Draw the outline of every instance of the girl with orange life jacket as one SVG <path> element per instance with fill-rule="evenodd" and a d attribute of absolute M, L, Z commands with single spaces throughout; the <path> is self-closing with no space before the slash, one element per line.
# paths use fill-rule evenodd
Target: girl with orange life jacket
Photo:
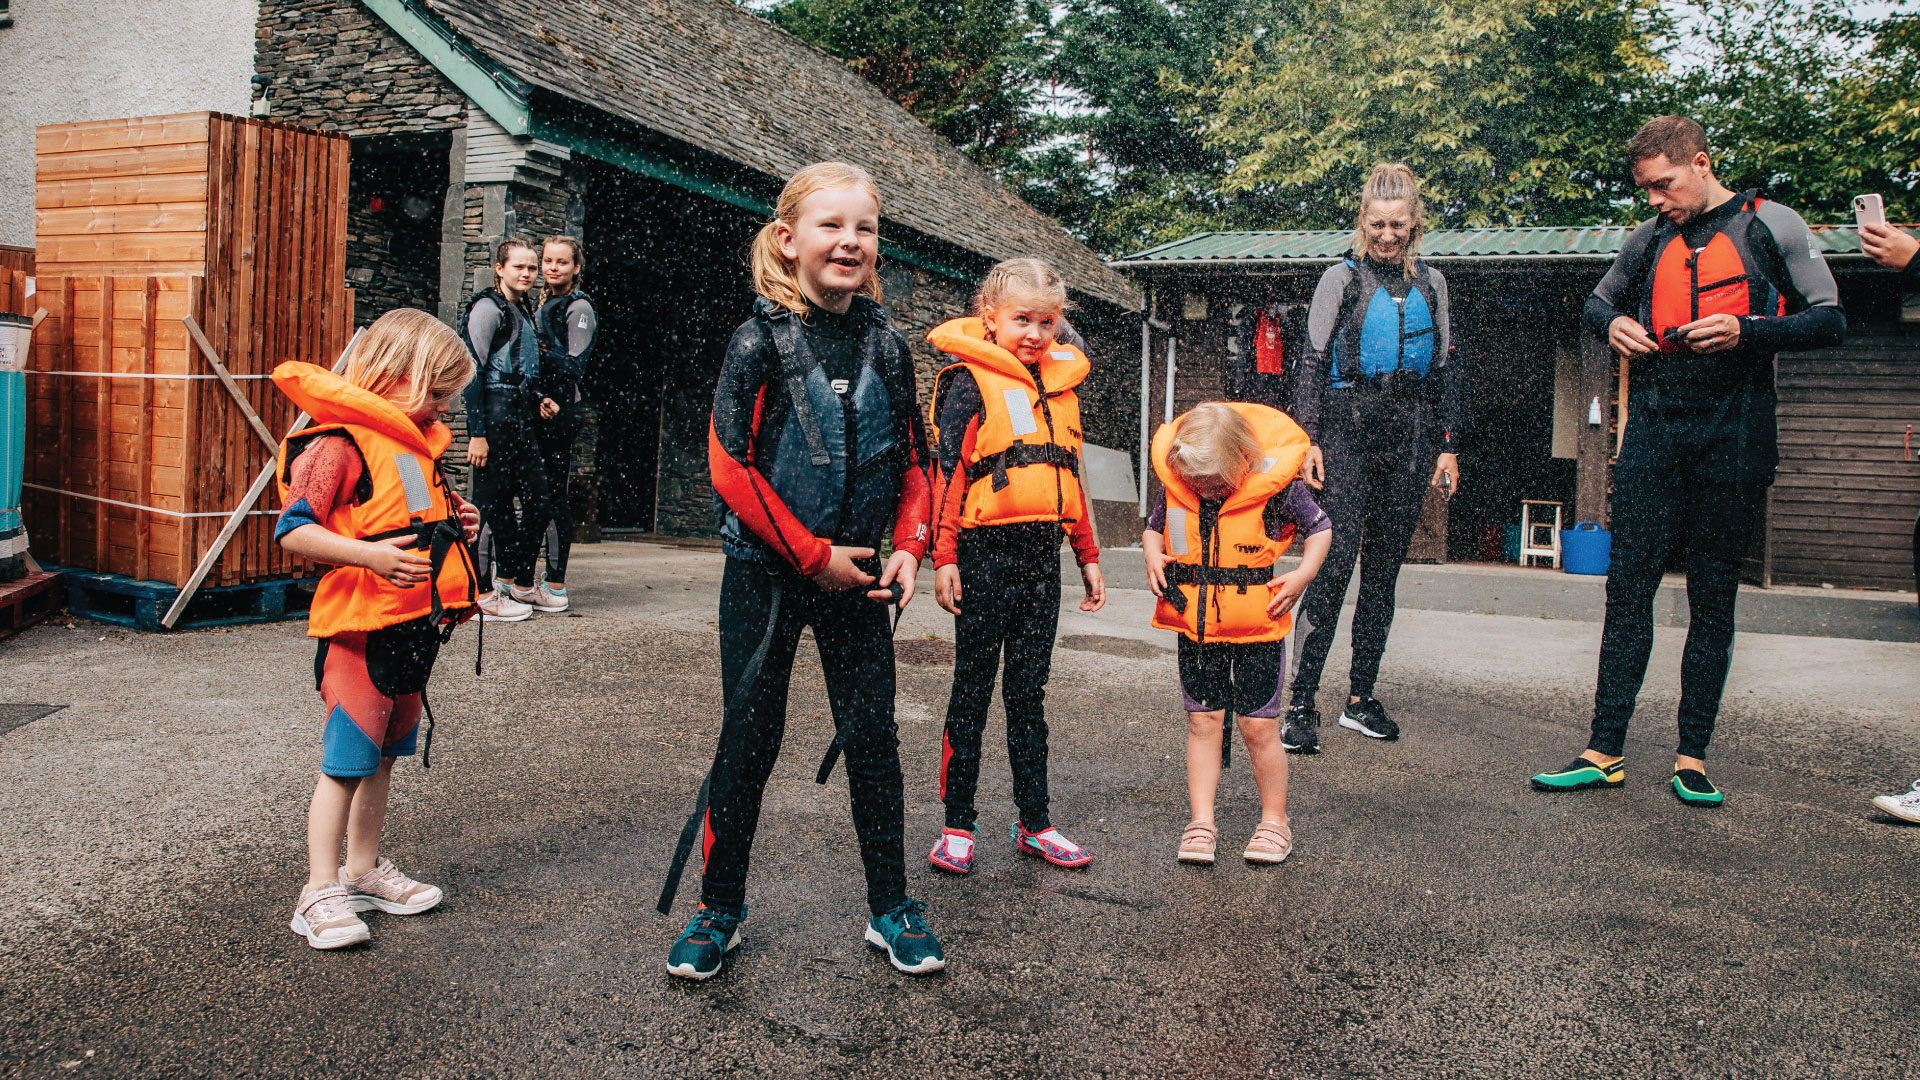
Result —
<path fill-rule="evenodd" d="M 1002 261 L 988 273 L 975 300 L 975 317 L 952 320 L 931 331 L 928 341 L 955 360 L 936 377 L 931 411 L 938 448 L 935 499 L 936 599 L 956 617 L 956 664 L 943 741 L 939 780 L 947 822 L 929 857 L 934 867 L 964 875 L 973 865 L 975 802 L 983 730 L 1002 653 L 1009 753 L 1019 818 L 1011 828 L 1018 849 L 1064 867 L 1086 866 L 1090 856 L 1051 824 L 1047 783 L 1047 727 L 1043 707 L 1060 603 L 1059 546 L 1069 536 L 1085 582 L 1084 612 L 1102 607 L 1106 594 L 1078 469 L 1082 434 L 1076 388 L 1090 369 L 1084 353 L 1055 339 L 1067 297 L 1059 273 L 1039 258 Z"/>
<path fill-rule="evenodd" d="M 1279 863 L 1289 855 L 1294 841 L 1286 811 L 1287 764 L 1277 730 L 1284 701 L 1286 638 L 1292 629 L 1292 607 L 1318 573 L 1332 540 L 1331 524 L 1298 477 L 1311 442 L 1287 415 L 1257 403 L 1204 403 L 1156 431 L 1151 459 L 1164 491 L 1141 537 L 1150 587 L 1159 599 L 1152 625 L 1177 632 L 1177 660 L 1183 698 L 1189 717 L 1187 765 L 1192 816 L 1177 851 L 1180 861 L 1211 864 L 1215 853 L 1214 798 L 1224 758 L 1226 711 L 1237 714 L 1261 794 L 1262 819 L 1242 855 L 1250 862 Z M 1305 537 L 1300 566 L 1283 574 L 1277 562 L 1299 535 Z"/>
<path fill-rule="evenodd" d="M 313 671 L 327 709 L 321 769 L 308 816 L 309 876 L 290 925 L 316 949 L 333 949 L 368 940 L 368 929 L 354 912 L 375 908 L 393 914 L 415 914 L 439 904 L 441 891 L 408 878 L 378 852 L 394 758 L 414 754 L 426 683 L 439 648 L 457 623 L 473 614 L 480 590 L 470 547 L 479 530 L 479 513 L 451 489 L 438 465 L 453 436 L 439 419 L 474 373 L 474 364 L 457 335 L 427 313 L 401 308 L 378 318 L 347 356 L 344 378 L 303 362 L 282 363 L 272 374 L 277 387 L 316 421 L 281 444 L 276 474 L 284 507 L 275 536 L 286 551 L 332 566 L 316 587 L 308 622 L 309 635 L 320 639 Z M 344 839 L 347 861 L 337 862 Z"/>

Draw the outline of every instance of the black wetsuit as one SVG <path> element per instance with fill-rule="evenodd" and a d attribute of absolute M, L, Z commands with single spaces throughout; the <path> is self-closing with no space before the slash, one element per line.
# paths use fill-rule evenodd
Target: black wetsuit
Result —
<path fill-rule="evenodd" d="M 800 335 L 844 409 L 816 415 L 821 424 L 845 425 L 849 440 L 870 435 L 856 410 L 876 404 L 892 447 L 859 474 L 881 480 L 885 505 L 826 500 L 828 517 L 802 521 L 797 510 L 806 492 L 787 486 L 796 508 L 781 499 L 779 484 L 810 475 L 809 451 L 789 423 L 793 406 L 768 320 L 758 314 L 736 331 L 723 361 L 714 400 L 709 458 L 726 557 L 719 608 L 723 700 L 732 703 L 750 659 L 764 640 L 768 650 L 741 709 L 727 708 L 710 779 L 702 902 L 714 909 L 739 913 L 744 907 L 748 864 L 764 792 L 783 740 L 791 668 L 802 629 L 813 631 L 841 744 L 872 914 L 885 914 L 905 900 L 903 784 L 894 715 L 895 675 L 889 609 L 858 588 L 828 593 L 809 579 L 828 563 L 831 543 L 879 548 L 891 518 L 894 548 L 924 555 L 930 512 L 926 446 L 911 356 L 877 305 L 861 296 L 846 315 L 812 311 Z M 856 505 L 855 520 L 839 520 L 848 505 Z M 862 380 L 869 365 L 881 386 Z"/>
<path fill-rule="evenodd" d="M 474 470 L 473 495 L 491 539 L 492 575 L 530 587 L 538 548 L 550 515 L 548 479 L 536 434 L 537 400 L 530 398 L 540 367 L 536 325 L 524 303 L 509 303 L 496 288 L 476 294 L 463 321 L 463 335 L 480 368 L 464 393 L 469 438 L 488 441 L 487 463 Z"/>
<path fill-rule="evenodd" d="M 1652 609 L 1675 528 L 1685 528 L 1688 544 L 1687 582 L 1690 620 L 1681 671 L 1678 754 L 1703 758 L 1714 727 L 1730 660 L 1740 568 L 1778 461 L 1772 358 L 1775 352 L 1832 346 L 1844 340 L 1845 324 L 1836 286 L 1799 215 L 1777 203 L 1761 202 L 1750 222 L 1745 240 L 1764 275 L 1786 300 L 1786 315 L 1742 317 L 1740 345 L 1718 354 L 1674 353 L 1631 361 L 1627 422 L 1613 481 L 1611 560 L 1590 749 L 1611 756 L 1620 755 L 1653 644 Z M 1616 317 L 1639 319 L 1655 259 L 1659 218 L 1638 226 L 1585 306 L 1586 328 L 1604 338 Z M 1738 195 L 1682 227 L 1681 235 L 1690 247 L 1702 247 L 1742 209 Z"/>

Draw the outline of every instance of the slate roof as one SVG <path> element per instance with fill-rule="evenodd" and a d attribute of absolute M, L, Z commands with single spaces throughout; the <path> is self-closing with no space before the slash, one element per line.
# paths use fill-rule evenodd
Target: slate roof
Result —
<path fill-rule="evenodd" d="M 1312 230 L 1308 231 L 1257 231 L 1200 233 L 1134 254 L 1109 265 L 1135 270 L 1212 265 L 1332 262 L 1349 254 L 1352 234 L 1351 230 Z M 1583 226 L 1579 227 L 1530 227 L 1436 230 L 1425 235 L 1421 248 L 1422 257 L 1444 260 L 1534 258 L 1612 260 L 1632 229 L 1618 226 Z M 1862 252 L 1857 228 L 1851 225 L 1811 226 L 1812 233 L 1826 256 L 1858 256 Z"/>
<path fill-rule="evenodd" d="M 819 159 L 842 159 L 868 168 L 880 183 L 886 219 L 992 260 L 1036 254 L 1055 262 L 1074 290 L 1130 310 L 1140 306 L 1136 290 L 1097 256 L 845 65 L 729 0 L 424 0 L 424 6 L 446 26 L 516 80 L 639 124 L 777 179 Z"/>

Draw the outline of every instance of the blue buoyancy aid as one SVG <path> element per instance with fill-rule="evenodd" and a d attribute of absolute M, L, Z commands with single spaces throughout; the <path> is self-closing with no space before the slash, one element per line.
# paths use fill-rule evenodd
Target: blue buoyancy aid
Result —
<path fill-rule="evenodd" d="M 855 303 L 870 306 L 857 376 L 839 393 L 809 346 L 797 315 L 765 300 L 756 303 L 754 318 L 765 328 L 779 357 L 779 386 L 769 386 L 769 393 L 784 392 L 789 401 L 770 455 L 754 463 L 786 506 L 811 534 L 844 545 L 880 549 L 899 497 L 902 447 L 897 446 L 892 399 L 883 371 L 905 347 L 878 305 L 861 296 Z M 735 557 L 764 561 L 773 557 L 716 495 L 724 550 Z"/>
<path fill-rule="evenodd" d="M 1342 300 L 1342 317 L 1331 346 L 1331 380 L 1334 387 L 1346 387 L 1363 378 L 1373 378 L 1403 370 L 1425 377 L 1436 361 L 1436 329 L 1434 313 L 1439 305 L 1424 264 L 1417 263 L 1414 278 L 1390 283 L 1405 288 L 1401 295 L 1364 260 L 1346 259 L 1352 276 Z"/>

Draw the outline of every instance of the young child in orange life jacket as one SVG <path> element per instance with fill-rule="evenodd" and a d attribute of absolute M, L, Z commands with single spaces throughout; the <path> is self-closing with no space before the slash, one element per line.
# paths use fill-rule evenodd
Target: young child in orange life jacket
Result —
<path fill-rule="evenodd" d="M 453 436 L 439 419 L 474 375 L 474 362 L 457 334 L 426 312 L 399 308 L 376 319 L 348 355 L 343 377 L 306 363 L 282 363 L 272 374 L 277 388 L 312 417 L 314 425 L 288 437 L 281 445 L 277 473 L 284 510 L 275 529 L 276 540 L 290 553 L 332 566 L 315 589 L 307 633 L 319 639 L 314 674 L 326 708 L 321 767 L 308 817 L 309 874 L 290 924 L 315 949 L 337 949 L 369 940 L 369 929 L 356 913 L 370 909 L 401 915 L 422 913 L 441 902 L 441 889 L 410 879 L 378 852 L 394 760 L 414 753 L 426 684 L 439 648 L 456 624 L 474 613 L 479 587 L 469 547 L 479 531 L 479 511 L 451 490 L 438 466 Z"/>
<path fill-rule="evenodd" d="M 935 511 L 936 600 L 956 617 L 956 665 L 943 742 L 939 781 L 947 823 L 928 858 L 934 867 L 961 875 L 972 869 L 976 823 L 975 796 L 986 715 L 1004 650 L 1004 697 L 1014 800 L 1020 814 L 1010 829 L 1018 849 L 1064 867 L 1086 866 L 1091 856 L 1050 821 L 1047 772 L 1048 734 L 1043 706 L 1061 599 L 1059 549 L 1063 535 L 1070 539 L 1086 587 L 1081 611 L 1101 609 L 1106 593 L 1078 469 L 1082 434 L 1076 390 L 1090 369 L 1080 349 L 1055 341 L 1067 298 L 1063 281 L 1054 267 L 1036 258 L 1002 261 L 988 273 L 975 300 L 976 317 L 950 321 L 933 330 L 927 339 L 955 361 L 937 375 L 931 412 L 938 445 Z"/>
<path fill-rule="evenodd" d="M 1311 444 L 1308 435 L 1284 413 L 1258 404 L 1210 402 L 1198 406 L 1156 431 L 1151 447 L 1153 466 L 1164 489 L 1141 537 L 1150 587 L 1159 599 L 1152 625 L 1177 632 L 1177 665 L 1188 720 L 1187 763 L 1192 818 L 1181 839 L 1177 856 L 1181 862 L 1212 864 L 1218 832 L 1214 822 L 1215 794 L 1225 759 L 1223 739 L 1226 711 L 1236 713 L 1261 796 L 1262 819 L 1242 854 L 1251 863 L 1280 863 L 1291 853 L 1293 838 L 1286 810 L 1287 761 L 1279 740 L 1279 717 L 1285 708 L 1286 638 L 1292 628 L 1292 608 L 1318 572 L 1332 542 L 1331 523 L 1298 477 Z M 1306 536 L 1299 567 L 1282 574 L 1277 560 L 1300 535 Z"/>

